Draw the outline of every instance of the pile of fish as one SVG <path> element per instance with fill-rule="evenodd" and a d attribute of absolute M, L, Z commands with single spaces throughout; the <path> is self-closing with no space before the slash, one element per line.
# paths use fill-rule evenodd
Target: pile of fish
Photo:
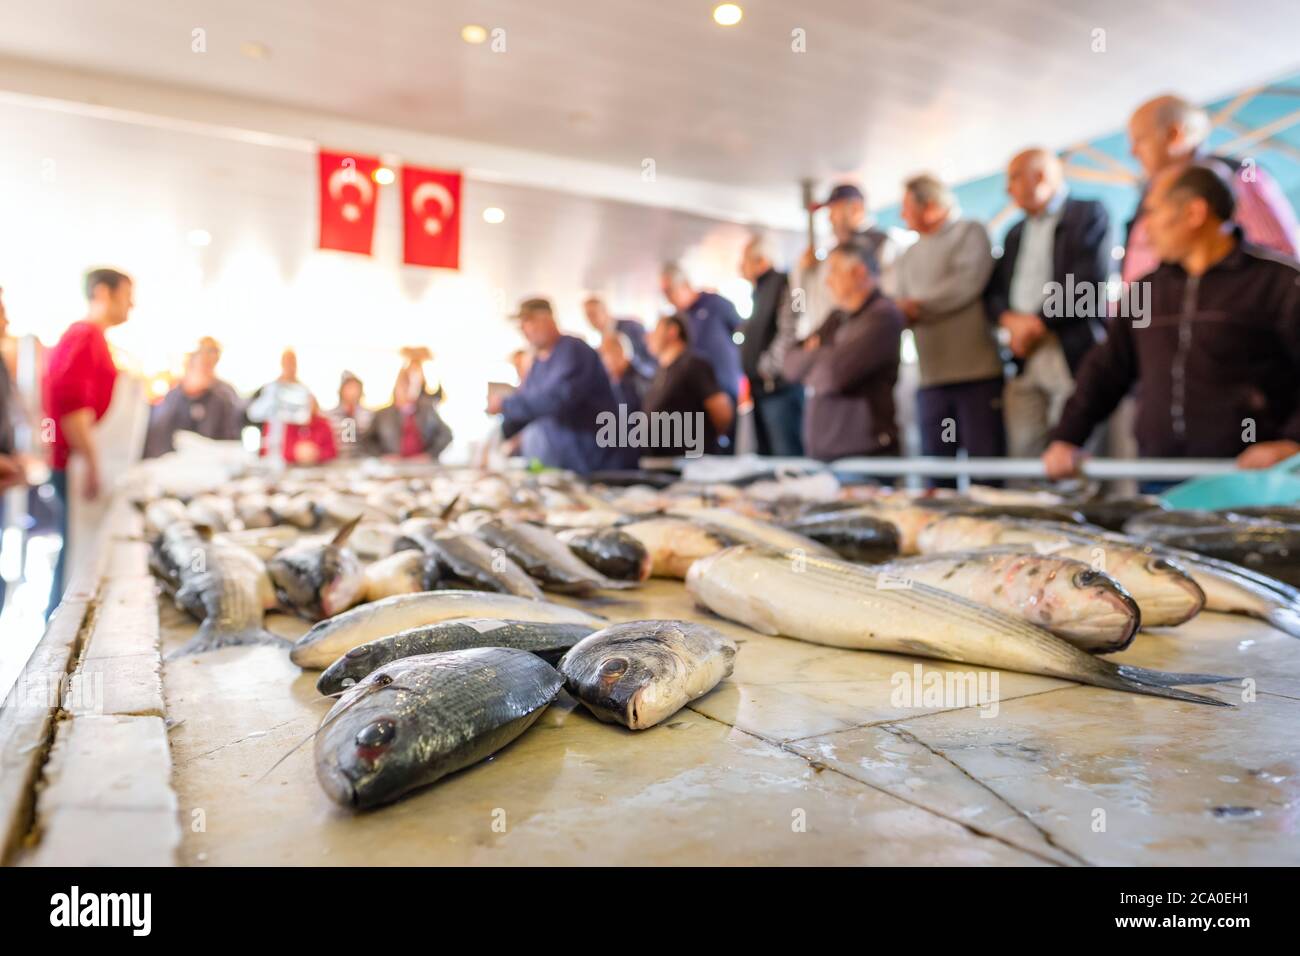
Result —
<path fill-rule="evenodd" d="M 180 607 L 201 622 L 195 637 L 174 656 L 244 644 L 285 643 L 265 629 L 264 614 L 277 609 L 315 622 L 288 650 L 294 664 L 319 671 L 318 691 L 336 700 L 314 738 L 321 787 L 337 802 L 357 810 L 385 803 L 493 754 L 523 734 L 563 689 L 597 719 L 639 731 L 656 725 L 730 676 L 737 645 L 712 626 L 681 620 L 614 621 L 623 593 L 652 577 L 680 580 L 702 608 L 758 632 L 840 647 L 904 654 L 1032 673 L 1125 692 L 1211 705 L 1224 701 L 1179 687 L 1228 681 L 1223 675 L 1153 671 L 1105 659 L 1141 640 L 1141 628 L 1179 626 L 1205 611 L 1251 616 L 1300 638 L 1300 508 L 1225 513 L 1168 511 L 1156 499 L 1078 500 L 989 489 L 913 493 L 872 486 L 839 487 L 826 479 L 765 480 L 743 487 L 609 476 L 608 483 L 586 483 L 565 472 L 505 473 L 425 466 L 418 468 L 334 468 L 237 480 L 227 489 L 183 498 L 156 491 L 139 495 L 155 571 Z"/>

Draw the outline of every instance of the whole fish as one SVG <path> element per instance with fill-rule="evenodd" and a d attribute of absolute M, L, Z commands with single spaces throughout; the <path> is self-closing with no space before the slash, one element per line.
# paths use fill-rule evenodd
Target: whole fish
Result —
<path fill-rule="evenodd" d="M 314 740 L 316 777 L 329 797 L 341 805 L 358 811 L 384 804 L 488 757 L 521 735 L 556 697 L 563 682 L 554 669 L 535 655 L 512 648 L 479 648 L 403 658 L 386 665 L 344 693 L 326 715 Z"/>
<path fill-rule="evenodd" d="M 1166 673 L 1112 662 L 1085 652 L 1031 623 L 920 583 L 900 589 L 861 565 L 814 557 L 793 561 L 790 555 L 741 546 L 698 561 L 687 576 L 687 588 L 697 600 L 713 612 L 765 634 L 791 637 L 831 646 L 905 654 L 1049 676 L 1111 689 L 1229 707 L 1211 697 L 1174 689 L 1175 685 L 1219 682 L 1231 679 L 1215 675 Z"/>
<path fill-rule="evenodd" d="M 1141 621 L 1138 605 L 1117 580 L 1078 560 L 1057 555 L 1041 555 L 1017 550 L 990 550 L 918 556 L 875 565 L 869 570 L 904 587 L 916 581 L 1028 621 L 1091 653 L 1112 653 L 1130 645 Z"/>
<path fill-rule="evenodd" d="M 858 562 L 874 563 L 886 560 L 899 553 L 899 532 L 895 525 L 878 517 L 859 513 L 846 515 L 835 511 L 800 518 L 783 523 L 785 528 L 808 537 L 829 548 L 841 559 Z"/>
<path fill-rule="evenodd" d="M 653 518 L 620 526 L 620 530 L 636 539 L 646 548 L 651 560 L 651 577 L 683 579 L 696 559 L 715 553 L 736 542 L 716 529 L 710 529 L 680 518 Z"/>
<path fill-rule="evenodd" d="M 830 548 L 818 543 L 805 535 L 785 529 L 775 524 L 746 516 L 730 509 L 705 507 L 682 511 L 670 511 L 669 516 L 685 519 L 719 531 L 734 541 L 787 550 L 798 550 L 803 553 L 830 557 L 834 557 L 834 553 Z"/>
<path fill-rule="evenodd" d="M 354 647 L 325 669 L 315 685 L 320 693 L 330 695 L 356 683 L 381 666 L 404 657 L 477 647 L 507 647 L 534 653 L 550 664 L 555 664 L 571 646 L 597 629 L 591 624 L 561 623 L 544 623 L 483 618 L 452 620 L 410 629 Z"/>
<path fill-rule="evenodd" d="M 620 723 L 632 730 L 646 729 L 671 716 L 691 701 L 706 694 L 732 673 L 736 647 L 733 640 L 709 626 L 676 620 L 648 620 L 616 624 L 582 639 L 565 654 L 558 665 L 568 691 L 601 721 Z"/>
<path fill-rule="evenodd" d="M 1137 515 L 1156 510 L 1163 510 L 1168 507 L 1158 498 L 1153 496 L 1137 496 L 1121 498 L 1094 499 L 1069 503 L 1069 507 L 1080 513 L 1088 524 L 1108 530 L 1117 532 L 1121 531 L 1126 523 Z"/>
<path fill-rule="evenodd" d="M 409 594 L 436 588 L 439 578 L 439 572 L 437 560 L 419 549 L 407 549 L 367 565 L 363 573 L 365 601 L 376 601 L 399 594 Z"/>
<path fill-rule="evenodd" d="M 603 575 L 617 580 L 644 581 L 651 575 L 652 564 L 649 553 L 644 544 L 634 536 L 618 528 L 600 528 L 596 529 L 571 529 L 558 532 L 557 537 L 582 561 Z"/>
<path fill-rule="evenodd" d="M 1240 520 L 1216 526 L 1178 528 L 1165 526 L 1149 536 L 1161 544 L 1240 566 L 1293 587 L 1300 586 L 1300 527 L 1277 524 L 1248 524 Z"/>
<path fill-rule="evenodd" d="M 275 584 L 281 605 L 311 619 L 329 618 L 353 606 L 362 599 L 364 591 L 364 577 L 361 562 L 346 546 L 347 539 L 359 519 L 354 519 L 326 542 L 311 541 L 295 544 L 277 553 L 266 565 Z"/>
<path fill-rule="evenodd" d="M 918 541 L 921 532 L 932 523 L 943 518 L 944 514 L 936 509 L 908 504 L 870 502 L 855 505 L 851 508 L 839 509 L 833 513 L 846 520 L 858 516 L 873 517 L 891 523 L 898 532 L 898 553 L 906 556 L 920 553 Z"/>
<path fill-rule="evenodd" d="M 494 519 L 481 523 L 475 532 L 490 548 L 499 549 L 519 564 L 529 575 L 542 583 L 549 590 L 571 593 L 587 593 L 600 589 L 619 589 L 637 586 L 637 581 L 614 580 L 600 573 L 579 559 L 550 531 L 528 523 Z"/>
<path fill-rule="evenodd" d="M 921 532 L 917 543 L 924 554 L 938 554 L 996 547 L 1017 546 L 1033 552 L 1080 560 L 1104 571 L 1120 583 L 1138 604 L 1141 612 L 1141 623 L 1146 626 L 1173 626 L 1191 619 L 1205 607 L 1206 594 L 1181 565 L 1121 538 L 1102 537 L 1104 532 L 1086 530 L 1086 526 L 1079 526 L 1019 519 L 994 519 L 965 516 L 948 516 L 932 524 Z"/>
<path fill-rule="evenodd" d="M 508 552 L 488 546 L 483 540 L 470 534 L 444 530 L 435 535 L 428 543 L 428 552 L 436 558 L 442 578 L 453 577 L 477 589 L 507 593 L 538 600 L 542 598 L 542 591 Z"/>
<path fill-rule="evenodd" d="M 282 639 L 264 629 L 264 613 L 276 604 L 274 589 L 263 562 L 247 551 L 234 545 L 214 540 L 209 529 L 196 529 L 188 524 L 176 523 L 167 528 L 152 549 L 150 561 L 155 572 L 173 592 L 176 605 L 201 621 L 196 635 L 181 648 L 169 654 L 169 658 L 204 652 L 226 646 L 265 643 L 282 643 Z"/>
<path fill-rule="evenodd" d="M 302 668 L 323 669 L 353 647 L 412 628 L 457 618 L 493 618 L 540 622 L 592 624 L 600 628 L 609 622 L 576 608 L 501 593 L 463 590 L 436 590 L 412 594 L 398 595 L 358 607 L 316 624 L 295 643 L 290 653 L 290 660 Z"/>

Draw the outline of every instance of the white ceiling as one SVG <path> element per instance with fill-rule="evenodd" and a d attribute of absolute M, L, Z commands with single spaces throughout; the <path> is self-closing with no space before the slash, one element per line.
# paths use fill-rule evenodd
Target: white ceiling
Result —
<path fill-rule="evenodd" d="M 726 30 L 711 23 L 712 0 L 221 0 L 0 0 L 0 55 L 266 101 L 381 124 L 635 169 L 652 157 L 660 174 L 742 186 L 793 199 L 798 178 L 859 174 L 879 206 L 896 200 L 900 178 L 923 167 L 960 180 L 999 169 L 1010 152 L 1030 142 L 1059 147 L 1121 126 L 1129 107 L 1154 92 L 1173 89 L 1203 101 L 1293 71 L 1300 62 L 1300 23 L 1293 0 L 1254 0 L 1246 6 L 1223 0 L 1078 0 L 1068 3 L 1023 0 L 747 0 L 743 24 Z M 506 52 L 462 43 L 459 29 L 468 22 L 505 30 Z M 207 53 L 191 52 L 191 30 L 206 29 Z M 240 51 L 248 40 L 263 44 L 270 55 L 254 60 Z M 805 30 L 807 52 L 791 52 L 791 30 Z M 1105 52 L 1092 51 L 1097 29 L 1105 30 Z"/>

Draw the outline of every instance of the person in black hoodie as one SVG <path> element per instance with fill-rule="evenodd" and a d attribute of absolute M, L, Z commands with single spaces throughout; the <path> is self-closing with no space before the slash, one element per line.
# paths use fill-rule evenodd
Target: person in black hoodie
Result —
<path fill-rule="evenodd" d="M 742 367 L 750 385 L 758 454 L 800 458 L 803 454 L 801 427 L 803 412 L 803 388 L 797 384 L 787 381 L 780 373 L 785 347 L 779 336 L 779 320 L 789 294 L 787 275 L 776 270 L 764 239 L 754 235 L 745 247 L 741 263 L 741 275 L 754 286 L 752 314 L 743 327 L 744 340 L 741 346 Z"/>

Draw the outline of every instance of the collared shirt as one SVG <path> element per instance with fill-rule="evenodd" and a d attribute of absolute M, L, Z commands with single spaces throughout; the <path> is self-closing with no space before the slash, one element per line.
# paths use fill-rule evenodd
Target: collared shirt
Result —
<path fill-rule="evenodd" d="M 1009 304 L 1013 311 L 1038 315 L 1046 296 L 1045 286 L 1053 281 L 1055 233 L 1065 205 L 1066 190 L 1060 189 L 1039 214 L 1026 216 L 1009 289 Z"/>

